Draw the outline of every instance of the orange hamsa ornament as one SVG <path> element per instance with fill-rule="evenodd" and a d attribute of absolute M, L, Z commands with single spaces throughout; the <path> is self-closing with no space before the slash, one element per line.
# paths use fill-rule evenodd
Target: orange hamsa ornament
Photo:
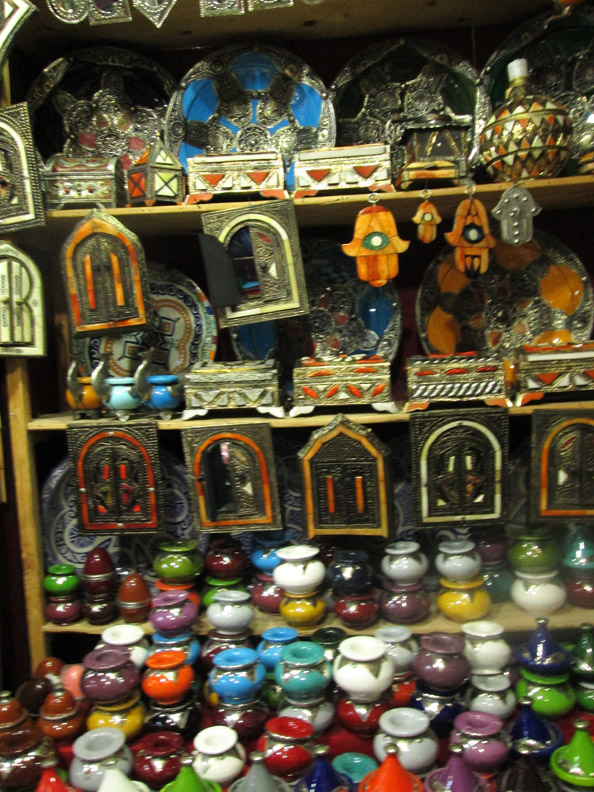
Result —
<path fill-rule="evenodd" d="M 353 239 L 350 243 L 342 245 L 343 252 L 347 255 L 356 258 L 357 272 L 360 279 L 369 282 L 371 286 L 379 287 L 385 285 L 389 279 L 394 278 L 398 273 L 398 254 L 407 250 L 410 242 L 400 239 L 393 214 L 388 210 L 380 206 L 372 205 L 359 212 L 355 225 Z"/>
<path fill-rule="evenodd" d="M 419 206 L 417 212 L 411 220 L 418 225 L 417 233 L 420 241 L 427 244 L 435 240 L 437 233 L 437 226 L 442 220 L 434 203 L 427 198 Z"/>
<path fill-rule="evenodd" d="M 495 247 L 496 241 L 490 232 L 487 211 L 483 203 L 472 196 L 460 203 L 457 209 L 453 229 L 444 235 L 448 243 L 455 248 L 455 264 L 456 268 L 470 277 L 484 273 L 489 267 L 489 249 Z"/>

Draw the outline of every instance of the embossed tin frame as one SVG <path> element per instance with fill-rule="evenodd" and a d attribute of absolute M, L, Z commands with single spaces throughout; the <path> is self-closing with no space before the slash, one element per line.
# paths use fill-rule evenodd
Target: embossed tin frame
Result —
<path fill-rule="evenodd" d="M 45 220 L 41 184 L 27 103 L 23 102 L 0 109 L 0 233 L 8 233 L 45 224 Z"/>
<path fill-rule="evenodd" d="M 118 421 L 83 421 L 67 426 L 68 452 L 77 489 L 77 503 L 80 529 L 100 533 L 115 533 L 158 532 L 164 512 L 164 500 L 158 446 L 158 431 L 155 421 L 135 421 L 124 426 Z M 92 462 L 97 454 L 100 458 L 94 462 L 97 470 L 95 484 L 100 480 L 103 489 L 102 498 L 91 489 Z M 132 507 L 134 519 L 118 519 L 124 508 L 132 504 L 133 497 L 139 508 Z M 130 483 L 127 471 L 137 473 L 137 481 Z M 105 450 L 108 454 L 107 462 L 101 455 Z M 134 468 L 131 459 L 141 463 Z M 87 454 L 92 454 L 88 463 Z"/>
<path fill-rule="evenodd" d="M 40 273 L 33 259 L 8 241 L 0 241 L 0 356 L 45 356 L 45 315 L 43 285 Z"/>
<path fill-rule="evenodd" d="M 186 466 L 186 472 L 199 531 L 229 532 L 241 530 L 259 531 L 274 530 L 281 527 L 281 520 L 271 431 L 268 424 L 224 424 L 182 429 L 181 434 Z M 221 465 L 225 464 L 224 455 L 228 462 L 228 479 L 223 479 L 221 466 L 217 476 L 214 469 L 219 460 L 209 459 L 217 444 L 221 459 Z M 217 498 L 224 493 L 225 483 L 235 511 L 217 507 Z M 220 443 L 226 443 L 243 453 L 243 471 L 240 456 L 234 457 L 237 464 L 233 470 L 232 448 L 221 447 Z"/>
<path fill-rule="evenodd" d="M 591 484 L 594 473 L 594 409 L 574 410 L 538 409 L 532 415 L 530 498 L 530 516 L 533 521 L 543 523 L 558 522 L 564 518 L 574 521 L 591 522 L 594 518 L 594 489 Z"/>
<path fill-rule="evenodd" d="M 410 432 L 412 452 L 412 479 L 415 496 L 415 521 L 418 526 L 439 527 L 449 523 L 461 522 L 477 527 L 500 523 L 507 517 L 508 499 L 508 413 L 504 408 L 492 407 L 488 408 L 466 408 L 462 411 L 454 410 L 442 410 L 425 413 L 413 412 L 410 419 Z M 473 498 L 464 509 L 464 501 Z"/>

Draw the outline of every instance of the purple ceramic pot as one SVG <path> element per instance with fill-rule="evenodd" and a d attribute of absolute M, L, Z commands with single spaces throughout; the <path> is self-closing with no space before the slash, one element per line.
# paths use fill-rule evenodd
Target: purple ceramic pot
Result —
<path fill-rule="evenodd" d="M 95 701 L 108 702 L 128 697 L 139 684 L 140 680 L 139 672 L 131 659 L 130 653 L 127 649 L 112 647 L 100 647 L 90 652 L 84 657 L 83 664 L 85 669 L 81 678 L 81 690 L 85 696 Z"/>
<path fill-rule="evenodd" d="M 52 595 L 48 597 L 48 601 L 45 607 L 45 613 L 46 619 L 57 625 L 65 625 L 73 623 L 79 620 L 82 614 L 82 605 L 80 600 L 75 593 L 60 595 Z"/>
<path fill-rule="evenodd" d="M 182 635 L 190 630 L 197 613 L 197 606 L 189 597 L 188 591 L 181 591 L 169 590 L 156 595 L 153 599 L 152 608 L 149 619 L 156 631 L 165 636 L 172 637 Z"/>
<path fill-rule="evenodd" d="M 412 670 L 424 683 L 437 692 L 457 690 L 470 676 L 470 664 L 464 655 L 465 641 L 460 635 L 440 632 L 434 632 L 421 636 L 419 642 L 421 648 L 412 661 Z"/>
<path fill-rule="evenodd" d="M 503 723 L 500 718 L 493 714 L 477 711 L 467 711 L 457 716 L 454 722 L 454 728 L 450 736 L 450 742 L 462 745 L 464 752 L 464 761 L 469 768 L 477 773 L 488 774 L 497 771 L 506 761 L 510 747 L 510 740 L 503 730 Z"/>
<path fill-rule="evenodd" d="M 390 584 L 386 579 L 383 584 L 385 589 L 380 596 L 379 603 L 380 613 L 383 618 L 393 623 L 400 624 L 411 624 L 423 621 L 429 613 L 430 607 L 430 600 L 421 582 L 407 585 Z"/>

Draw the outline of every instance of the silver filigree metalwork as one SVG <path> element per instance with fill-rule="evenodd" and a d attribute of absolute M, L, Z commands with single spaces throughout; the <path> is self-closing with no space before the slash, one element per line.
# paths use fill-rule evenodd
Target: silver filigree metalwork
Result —
<path fill-rule="evenodd" d="M 539 214 L 542 208 L 534 200 L 530 192 L 520 184 L 514 184 L 504 192 L 496 206 L 491 210 L 491 214 L 500 222 L 500 234 L 503 241 L 509 244 L 519 245 L 529 242 L 533 236 L 533 216 Z"/>
<path fill-rule="evenodd" d="M 17 33 L 32 13 L 37 10 L 35 5 L 29 0 L 2 0 L 1 6 L 2 10 L 2 15 L 0 19 L 0 67 L 2 67 L 7 56 L 8 52 Z"/>
<path fill-rule="evenodd" d="M 186 407 L 182 418 L 186 419 L 206 415 L 209 410 L 234 410 L 250 408 L 262 413 L 269 413 L 279 418 L 285 413 L 280 404 L 278 369 L 272 360 L 265 361 L 216 363 L 193 368 L 184 376 L 184 387 Z"/>
<path fill-rule="evenodd" d="M 177 0 L 132 0 L 134 8 L 146 17 L 158 28 L 160 28 L 177 2 Z"/>
<path fill-rule="evenodd" d="M 57 19 L 66 24 L 77 24 L 85 19 L 88 15 L 89 9 L 88 0 L 47 0 L 47 4 L 50 11 Z"/>
<path fill-rule="evenodd" d="M 42 280 L 38 268 L 32 259 L 18 248 L 6 241 L 0 241 L 0 356 L 41 356 L 45 354 L 45 315 Z"/>
<path fill-rule="evenodd" d="M 87 0 L 88 4 L 88 17 L 90 25 L 99 25 L 132 21 L 132 18 L 128 0 L 96 0 Z"/>
<path fill-rule="evenodd" d="M 202 17 L 224 16 L 233 15 L 240 15 L 245 13 L 244 3 L 243 0 L 200 0 L 200 13 Z"/>

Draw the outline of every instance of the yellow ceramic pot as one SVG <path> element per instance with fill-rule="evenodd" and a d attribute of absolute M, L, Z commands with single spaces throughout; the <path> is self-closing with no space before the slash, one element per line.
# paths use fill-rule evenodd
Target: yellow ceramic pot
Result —
<path fill-rule="evenodd" d="M 324 618 L 326 611 L 326 606 L 323 600 L 317 595 L 317 591 L 304 594 L 292 595 L 287 594 L 280 604 L 280 614 L 289 625 L 296 628 L 307 628 L 319 624 Z"/>
<path fill-rule="evenodd" d="M 137 690 L 128 700 L 111 704 L 95 704 L 90 711 L 86 721 L 87 730 L 103 727 L 111 727 L 119 729 L 124 732 L 127 740 L 133 739 L 141 733 L 144 723 L 146 711 L 144 704 L 140 700 L 140 694 Z"/>
<path fill-rule="evenodd" d="M 441 589 L 437 601 L 438 608 L 445 616 L 453 621 L 463 623 L 469 621 L 481 619 L 488 613 L 491 605 L 491 598 L 484 585 L 484 577 L 480 575 L 468 581 L 458 582 L 441 577 L 440 581 Z"/>

